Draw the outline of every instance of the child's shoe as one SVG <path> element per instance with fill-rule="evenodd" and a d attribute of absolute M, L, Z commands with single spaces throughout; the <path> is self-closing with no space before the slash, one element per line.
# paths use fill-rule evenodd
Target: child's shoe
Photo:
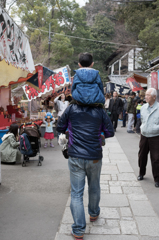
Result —
<path fill-rule="evenodd" d="M 47 148 L 48 144 L 46 142 L 44 145 L 44 148 Z"/>
<path fill-rule="evenodd" d="M 51 142 L 50 145 L 50 147 L 54 148 L 54 146 Z"/>

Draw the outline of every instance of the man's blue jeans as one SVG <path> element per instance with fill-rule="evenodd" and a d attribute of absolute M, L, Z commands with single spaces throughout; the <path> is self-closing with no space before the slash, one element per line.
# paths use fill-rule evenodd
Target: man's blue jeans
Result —
<path fill-rule="evenodd" d="M 74 220 L 74 224 L 72 226 L 73 233 L 78 236 L 83 236 L 84 232 L 85 232 L 86 224 L 84 208 L 83 201 L 83 195 L 85 184 L 85 178 L 87 175 L 88 185 L 88 191 L 89 197 L 88 212 L 90 216 L 95 217 L 99 215 L 100 211 L 99 203 L 100 201 L 100 177 L 102 162 L 102 160 L 85 160 L 85 159 L 69 157 L 68 163 L 70 171 L 71 193 L 71 202 L 70 206 L 72 214 Z"/>

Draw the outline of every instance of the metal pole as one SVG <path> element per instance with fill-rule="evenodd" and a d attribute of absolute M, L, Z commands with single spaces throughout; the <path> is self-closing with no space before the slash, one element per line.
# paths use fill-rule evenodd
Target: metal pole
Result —
<path fill-rule="evenodd" d="M 48 66 L 50 66 L 50 49 L 51 39 L 51 35 L 50 37 L 51 33 L 51 23 L 49 23 L 49 41 L 48 45 L 49 43 L 48 54 Z"/>

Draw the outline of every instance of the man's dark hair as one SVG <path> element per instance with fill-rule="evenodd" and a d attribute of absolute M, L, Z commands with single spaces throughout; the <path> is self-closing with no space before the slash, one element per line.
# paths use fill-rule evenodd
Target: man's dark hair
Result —
<path fill-rule="evenodd" d="M 130 96 L 136 96 L 136 93 L 135 92 L 131 92 Z"/>
<path fill-rule="evenodd" d="M 8 133 L 13 133 L 15 137 L 18 136 L 18 125 L 16 124 L 11 124 L 9 129 Z"/>
<path fill-rule="evenodd" d="M 139 105 L 141 102 L 145 102 L 141 99 L 140 98 L 137 102 L 138 102 Z"/>
<path fill-rule="evenodd" d="M 82 67 L 89 67 L 93 62 L 93 56 L 89 53 L 85 52 L 87 53 L 81 53 L 79 56 L 79 63 L 80 63 Z"/>

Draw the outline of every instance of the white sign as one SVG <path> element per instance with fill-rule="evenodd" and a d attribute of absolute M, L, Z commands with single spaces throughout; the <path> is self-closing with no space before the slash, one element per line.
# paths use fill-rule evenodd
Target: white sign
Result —
<path fill-rule="evenodd" d="M 33 72 L 35 69 L 33 60 L 28 39 L 18 26 L 15 23 L 4 10 L 0 5 L 0 56 L 1 60 L 5 60 L 8 64 L 11 64 L 17 68 L 31 72 Z"/>

